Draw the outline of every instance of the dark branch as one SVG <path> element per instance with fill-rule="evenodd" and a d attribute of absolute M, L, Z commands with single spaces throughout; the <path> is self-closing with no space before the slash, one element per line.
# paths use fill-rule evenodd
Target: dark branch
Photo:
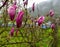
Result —
<path fill-rule="evenodd" d="M 8 1 L 9 0 L 6 0 L 0 8 L 0 9 L 5 6 Z"/>

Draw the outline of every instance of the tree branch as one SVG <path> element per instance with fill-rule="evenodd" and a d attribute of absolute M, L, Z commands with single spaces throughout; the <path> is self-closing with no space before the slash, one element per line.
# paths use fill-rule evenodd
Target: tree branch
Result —
<path fill-rule="evenodd" d="M 9 0 L 6 0 L 0 8 L 0 9 L 5 6 L 8 1 Z"/>

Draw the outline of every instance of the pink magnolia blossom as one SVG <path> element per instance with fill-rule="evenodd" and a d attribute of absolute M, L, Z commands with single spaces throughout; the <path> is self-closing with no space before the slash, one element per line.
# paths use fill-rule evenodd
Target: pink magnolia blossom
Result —
<path fill-rule="evenodd" d="M 42 24 L 45 18 L 44 16 L 40 16 L 37 21 L 39 26 Z"/>
<path fill-rule="evenodd" d="M 17 15 L 16 22 L 17 28 L 21 27 L 22 23 L 22 20 L 24 13 L 25 12 L 21 11 L 19 12 L 18 13 L 18 17 Z"/>
<path fill-rule="evenodd" d="M 15 8 L 12 6 L 11 5 L 8 9 L 8 13 L 10 17 L 10 18 L 13 22 L 15 15 Z"/>
<path fill-rule="evenodd" d="M 10 6 L 7 10 L 10 17 L 11 21 L 13 21 L 15 16 L 17 6 L 15 5 L 17 4 L 12 4 L 14 5 Z"/>
<path fill-rule="evenodd" d="M 53 30 L 55 29 L 55 24 L 51 24 L 52 31 Z"/>
<path fill-rule="evenodd" d="M 55 11 L 51 10 L 50 9 L 49 14 L 52 18 L 54 16 L 54 12 Z"/>
<path fill-rule="evenodd" d="M 35 3 L 33 3 L 32 8 L 33 13 L 35 8 Z"/>
<path fill-rule="evenodd" d="M 14 28 L 13 26 L 10 32 L 10 36 L 13 36 L 14 34 Z"/>
<path fill-rule="evenodd" d="M 43 20 L 39 20 L 38 23 L 39 27 L 43 22 Z"/>

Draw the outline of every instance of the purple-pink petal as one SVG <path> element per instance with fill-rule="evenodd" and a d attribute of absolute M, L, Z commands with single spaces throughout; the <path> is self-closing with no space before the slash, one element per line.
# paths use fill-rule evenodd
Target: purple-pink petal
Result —
<path fill-rule="evenodd" d="M 13 26 L 10 32 L 10 35 L 13 36 L 14 34 L 14 28 Z"/>
<path fill-rule="evenodd" d="M 11 6 L 8 8 L 8 13 L 10 17 L 11 20 L 13 20 L 15 16 L 15 8 Z"/>
<path fill-rule="evenodd" d="M 40 16 L 37 21 L 39 26 L 42 24 L 45 18 L 44 16 Z"/>
<path fill-rule="evenodd" d="M 54 10 L 50 10 L 49 13 L 50 17 L 53 17 L 54 15 Z"/>
<path fill-rule="evenodd" d="M 51 24 L 52 31 L 54 28 L 55 30 L 55 24 Z"/>
<path fill-rule="evenodd" d="M 20 12 L 19 11 L 16 19 L 16 22 L 17 28 L 21 27 L 22 23 L 22 20 L 24 13 L 25 12 L 21 11 Z"/>

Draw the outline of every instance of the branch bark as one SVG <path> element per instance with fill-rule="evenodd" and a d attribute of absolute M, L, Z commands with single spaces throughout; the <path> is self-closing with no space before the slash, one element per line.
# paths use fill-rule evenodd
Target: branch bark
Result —
<path fill-rule="evenodd" d="M 5 6 L 8 1 L 9 0 L 6 0 L 0 8 L 0 9 Z"/>

